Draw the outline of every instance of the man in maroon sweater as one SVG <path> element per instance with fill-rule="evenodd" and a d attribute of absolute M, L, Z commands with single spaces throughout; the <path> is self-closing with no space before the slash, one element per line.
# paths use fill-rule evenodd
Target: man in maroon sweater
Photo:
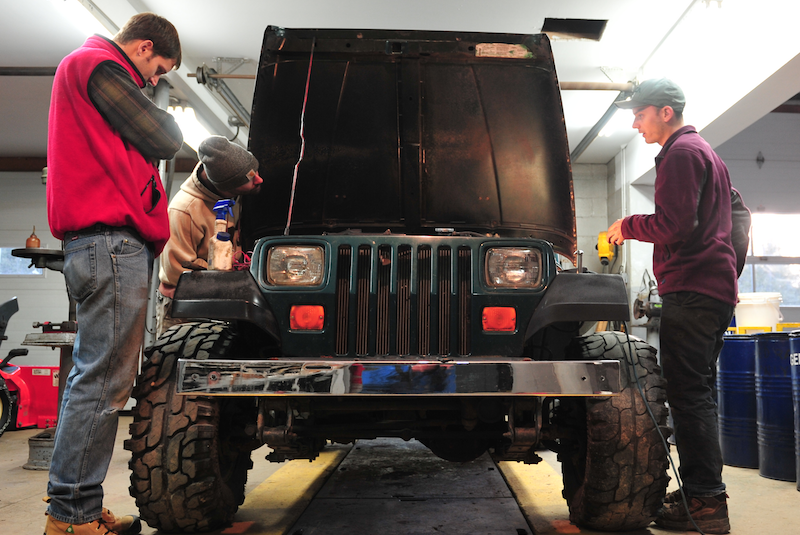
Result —
<path fill-rule="evenodd" d="M 633 128 L 638 129 L 647 143 L 657 143 L 663 147 L 656 159 L 655 214 L 626 216 L 612 224 L 607 232 L 609 242 L 620 245 L 628 238 L 654 244 L 653 269 L 663 301 L 660 332 L 661 362 L 667 382 L 667 395 L 672 413 L 685 499 L 679 490 L 668 495 L 655 523 L 661 527 L 683 531 L 700 529 L 709 534 L 728 533 L 730 529 L 722 467 L 715 396 L 716 364 L 737 300 L 737 281 L 744 264 L 750 221 L 749 213 L 736 190 L 732 188 L 727 167 L 693 126 L 685 126 L 682 115 L 686 100 L 682 90 L 669 79 L 653 79 L 641 83 L 629 98 L 616 102 L 618 107 L 632 110 L 634 114 Z"/>

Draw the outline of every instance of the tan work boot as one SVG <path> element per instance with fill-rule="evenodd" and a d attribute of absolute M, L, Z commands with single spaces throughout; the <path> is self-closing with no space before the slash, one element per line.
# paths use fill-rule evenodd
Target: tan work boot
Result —
<path fill-rule="evenodd" d="M 57 520 L 47 514 L 47 521 L 45 527 L 44 535 L 119 535 L 119 533 L 112 530 L 99 519 L 91 522 L 80 524 L 74 524 Z"/>
<path fill-rule="evenodd" d="M 44 535 L 53 535 L 70 534 L 80 535 L 84 534 L 99 535 L 136 535 L 140 533 L 141 529 L 141 522 L 138 516 L 130 515 L 125 515 L 118 518 L 108 509 L 102 508 L 101 518 L 91 522 L 80 524 L 74 524 L 57 520 L 48 515 Z M 48 504 L 50 500 L 49 497 L 42 499 Z"/>

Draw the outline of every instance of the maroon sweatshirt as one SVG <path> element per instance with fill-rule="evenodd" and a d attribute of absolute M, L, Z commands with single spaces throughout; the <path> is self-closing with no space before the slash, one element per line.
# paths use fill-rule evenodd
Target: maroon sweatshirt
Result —
<path fill-rule="evenodd" d="M 737 250 L 742 258 L 747 249 L 732 239 L 732 204 L 735 199 L 738 203 L 737 209 L 747 211 L 744 238 L 749 230 L 749 213 L 731 184 L 726 165 L 692 126 L 683 126 L 669 138 L 656 158 L 655 214 L 627 216 L 622 222 L 622 231 L 624 238 L 654 243 L 653 268 L 660 295 L 682 291 L 697 292 L 732 305 L 737 303 L 739 266 L 737 262 Z M 736 231 L 737 238 L 743 233 Z"/>

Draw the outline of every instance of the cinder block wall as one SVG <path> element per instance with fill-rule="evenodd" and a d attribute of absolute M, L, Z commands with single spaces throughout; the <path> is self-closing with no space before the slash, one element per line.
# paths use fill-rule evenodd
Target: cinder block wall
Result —
<path fill-rule="evenodd" d="M 584 251 L 584 266 L 591 271 L 601 273 L 602 269 L 597 252 L 597 245 L 598 233 L 604 231 L 608 228 L 608 195 L 607 188 L 608 166 L 601 164 L 574 164 L 572 170 L 575 202 L 578 248 Z"/>

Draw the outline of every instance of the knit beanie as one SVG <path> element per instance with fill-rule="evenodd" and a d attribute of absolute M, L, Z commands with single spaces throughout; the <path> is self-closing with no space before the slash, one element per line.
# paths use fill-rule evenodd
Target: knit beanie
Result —
<path fill-rule="evenodd" d="M 259 164 L 253 154 L 234 143 L 229 142 L 226 137 L 214 135 L 204 139 L 198 147 L 198 156 L 205 169 L 207 178 L 218 190 L 228 192 L 250 181 L 249 173 L 258 171 Z"/>

